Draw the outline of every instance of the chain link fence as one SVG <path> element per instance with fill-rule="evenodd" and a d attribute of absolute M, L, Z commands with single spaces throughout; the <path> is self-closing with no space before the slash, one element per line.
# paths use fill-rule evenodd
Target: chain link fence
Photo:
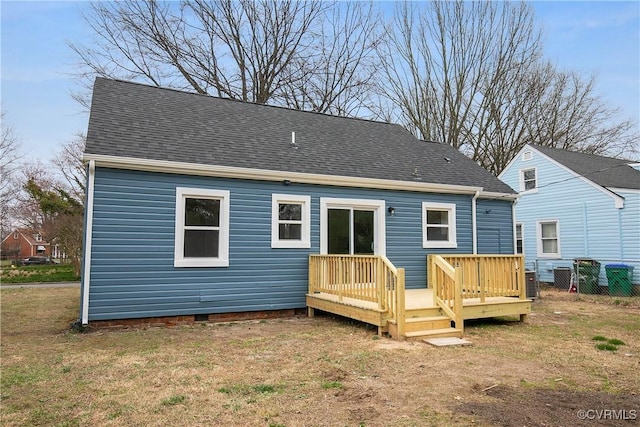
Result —
<path fill-rule="evenodd" d="M 595 258 L 576 258 L 570 259 L 538 260 L 526 263 L 526 269 L 527 295 L 539 295 L 540 289 L 550 288 L 577 294 L 604 295 L 623 297 L 640 297 L 640 260 L 628 260 Z"/>

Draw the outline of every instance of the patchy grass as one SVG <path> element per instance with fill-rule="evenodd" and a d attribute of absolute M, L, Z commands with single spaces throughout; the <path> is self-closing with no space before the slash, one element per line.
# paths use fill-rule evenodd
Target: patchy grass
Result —
<path fill-rule="evenodd" d="M 0 271 L 1 275 L 2 284 L 42 283 L 40 282 L 59 282 L 76 281 L 80 278 L 74 275 L 72 266 L 69 264 L 53 264 L 51 265 L 37 265 L 14 267 L 10 266 L 3 266 Z"/>
<path fill-rule="evenodd" d="M 1 289 L 1 317 L 0 368 L 2 372 L 0 426 L 46 425 L 59 426 L 209 425 L 246 426 L 348 425 L 353 426 L 476 426 L 509 425 L 579 425 L 576 409 L 611 408 L 630 410 L 640 404 L 637 387 L 640 382 L 640 317 L 638 308 L 602 300 L 597 302 L 571 299 L 560 293 L 546 292 L 535 303 L 526 324 L 503 318 L 467 322 L 465 336 L 474 346 L 436 348 L 424 344 L 373 338 L 377 330 L 361 323 L 320 315 L 316 317 L 143 329 L 93 330 L 83 334 L 70 332 L 69 326 L 78 316 L 79 290 L 73 288 Z M 609 344 L 606 337 L 625 342 L 624 351 L 599 351 L 594 344 Z M 557 402 L 576 402 L 570 408 Z M 592 341 L 598 334 L 606 341 Z"/>

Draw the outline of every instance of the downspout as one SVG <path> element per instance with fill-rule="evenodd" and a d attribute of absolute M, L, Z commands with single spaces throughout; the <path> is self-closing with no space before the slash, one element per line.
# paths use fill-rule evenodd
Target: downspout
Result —
<path fill-rule="evenodd" d="M 519 199 L 515 199 L 512 204 L 512 224 L 513 232 L 512 230 L 513 242 L 513 254 L 517 254 L 517 241 L 516 220 L 516 207 L 518 200 Z M 523 243 L 524 241 L 524 229 L 522 229 L 521 232 L 523 235 Z M 523 254 L 524 252 L 524 246 L 523 248 Z"/>
<path fill-rule="evenodd" d="M 476 203 L 478 196 L 479 198 L 480 191 L 476 191 L 472 199 L 472 242 L 473 248 L 472 252 L 474 255 L 477 254 L 477 230 Z"/>
<path fill-rule="evenodd" d="M 620 258 L 621 262 L 624 262 L 625 253 L 624 252 L 624 235 L 623 231 L 622 214 L 622 209 L 618 209 L 618 221 L 619 233 L 620 239 L 619 237 L 620 247 Z"/>
<path fill-rule="evenodd" d="M 91 160 L 88 165 L 88 179 L 87 188 L 85 237 L 85 242 L 83 258 L 82 291 L 82 308 L 81 321 L 82 325 L 88 325 L 89 305 L 90 277 L 91 267 L 92 236 L 93 218 L 94 192 L 95 168 L 95 161 Z"/>
<path fill-rule="evenodd" d="M 583 247 L 584 256 L 587 257 L 589 256 L 589 232 L 588 219 L 587 206 L 586 202 L 583 202 L 583 234 L 584 238 Z"/>

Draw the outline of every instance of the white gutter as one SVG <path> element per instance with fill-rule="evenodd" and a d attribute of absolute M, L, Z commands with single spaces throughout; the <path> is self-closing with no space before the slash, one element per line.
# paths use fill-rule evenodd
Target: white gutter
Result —
<path fill-rule="evenodd" d="M 81 321 L 82 325 L 88 325 L 89 300 L 91 261 L 93 216 L 94 194 L 95 168 L 95 160 L 89 160 L 88 176 L 86 218 L 85 239 L 84 262 L 83 278 L 82 283 L 83 288 L 82 315 Z"/>
<path fill-rule="evenodd" d="M 476 191 L 472 199 L 472 246 L 473 244 L 472 254 L 477 254 L 477 215 L 476 202 L 481 192 Z"/>
<path fill-rule="evenodd" d="M 95 161 L 97 166 L 102 167 L 190 175 L 269 181 L 282 181 L 287 180 L 296 183 L 365 188 L 456 194 L 475 194 L 475 192 L 482 191 L 482 187 L 393 180 L 384 179 L 343 176 L 268 170 L 179 162 L 90 154 L 85 154 L 83 158 L 86 161 Z M 518 195 L 486 192 L 481 195 L 490 198 L 510 198 Z"/>

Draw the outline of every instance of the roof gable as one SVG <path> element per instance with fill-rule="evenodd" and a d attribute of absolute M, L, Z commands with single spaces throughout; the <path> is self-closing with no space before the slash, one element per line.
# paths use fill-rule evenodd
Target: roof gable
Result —
<path fill-rule="evenodd" d="M 139 84 L 99 78 L 95 82 L 85 154 L 149 160 L 311 174 L 481 187 L 487 192 L 514 193 L 512 189 L 480 166 L 449 145 L 418 140 L 399 125 L 293 110 L 152 87 Z M 295 144 L 291 135 L 295 132 Z"/>
<path fill-rule="evenodd" d="M 640 172 L 632 167 L 629 161 L 602 156 L 534 145 L 531 145 L 531 147 L 559 163 L 578 174 L 603 187 L 627 189 L 640 189 Z"/>

